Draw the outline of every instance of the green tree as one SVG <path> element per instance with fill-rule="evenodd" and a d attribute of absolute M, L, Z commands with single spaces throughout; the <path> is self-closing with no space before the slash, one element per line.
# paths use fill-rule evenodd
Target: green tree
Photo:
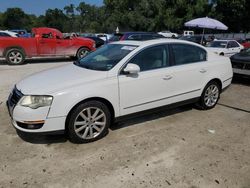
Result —
<path fill-rule="evenodd" d="M 68 17 L 64 14 L 62 10 L 55 8 L 57 9 L 48 9 L 46 12 L 43 23 L 48 27 L 52 27 L 57 29 L 63 32 L 64 32 L 65 28 L 65 23 L 69 22 L 68 21 Z"/>
<path fill-rule="evenodd" d="M 25 13 L 22 9 L 18 8 L 8 8 L 4 14 L 1 16 L 3 16 L 2 21 L 5 28 L 12 29 L 19 29 L 21 28 L 30 29 L 30 28 L 32 24 L 31 20 L 29 16 L 30 15 L 25 14 Z"/>

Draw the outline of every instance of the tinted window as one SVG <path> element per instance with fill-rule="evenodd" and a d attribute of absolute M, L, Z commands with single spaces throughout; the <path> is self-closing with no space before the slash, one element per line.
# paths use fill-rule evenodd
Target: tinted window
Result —
<path fill-rule="evenodd" d="M 186 64 L 191 63 L 203 61 L 206 61 L 206 51 L 203 49 L 192 45 L 184 44 L 172 44 L 173 53 L 175 61 L 175 64 L 178 65 Z"/>
<path fill-rule="evenodd" d="M 163 36 L 158 34 L 143 34 L 142 36 L 142 40 L 150 40 L 159 38 L 163 38 Z"/>
<path fill-rule="evenodd" d="M 159 46 L 152 47 L 145 49 L 134 57 L 129 63 L 137 64 L 140 68 L 142 72 L 143 71 L 151 70 L 159 68 L 168 67 L 169 65 L 169 57 L 167 48 L 163 45 Z"/>
<path fill-rule="evenodd" d="M 239 45 L 234 41 L 230 41 L 228 45 L 228 48 L 232 48 L 239 47 Z"/>
<path fill-rule="evenodd" d="M 10 37 L 10 35 L 9 34 L 0 32 L 0 36 L 5 37 Z"/>
<path fill-rule="evenodd" d="M 123 34 L 115 34 L 108 40 L 112 42 L 113 41 L 119 41 L 123 36 Z"/>
<path fill-rule="evenodd" d="M 226 48 L 227 44 L 227 41 L 213 41 L 206 46 L 210 47 L 221 48 Z"/>
<path fill-rule="evenodd" d="M 135 35 L 130 35 L 127 40 L 141 40 L 141 35 L 137 34 Z"/>

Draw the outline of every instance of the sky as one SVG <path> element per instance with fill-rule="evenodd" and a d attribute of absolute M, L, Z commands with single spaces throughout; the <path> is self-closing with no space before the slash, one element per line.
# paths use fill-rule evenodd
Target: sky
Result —
<path fill-rule="evenodd" d="M 30 14 L 41 15 L 45 14 L 46 10 L 50 8 L 52 9 L 57 8 L 63 9 L 66 5 L 73 4 L 77 5 L 81 2 L 83 1 L 86 3 L 94 5 L 100 6 L 103 4 L 103 0 L 0 0 L 0 12 L 4 12 L 8 8 L 18 7 L 23 9 L 26 13 Z"/>

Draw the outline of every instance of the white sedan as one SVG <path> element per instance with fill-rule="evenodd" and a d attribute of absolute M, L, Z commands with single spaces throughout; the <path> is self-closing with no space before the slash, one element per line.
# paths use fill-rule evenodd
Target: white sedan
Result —
<path fill-rule="evenodd" d="M 18 37 L 18 33 L 6 30 L 0 30 L 0 37 Z"/>
<path fill-rule="evenodd" d="M 157 33 L 167 38 L 178 38 L 178 34 L 177 33 L 173 33 L 169 31 L 162 31 Z"/>
<path fill-rule="evenodd" d="M 109 127 L 113 121 L 123 116 L 163 106 L 170 106 L 191 103 L 196 103 L 200 108 L 205 110 L 213 108 L 218 102 L 221 92 L 231 84 L 233 74 L 231 64 L 229 58 L 210 53 L 204 48 L 197 44 L 179 40 L 161 39 L 141 42 L 139 41 L 122 41 L 111 43 L 102 47 L 91 53 L 84 58 L 69 65 L 59 67 L 32 75 L 17 83 L 10 95 L 7 103 L 13 125 L 17 129 L 25 132 L 36 133 L 60 131 L 66 131 L 73 142 L 81 143 L 94 141 L 106 135 Z"/>
<path fill-rule="evenodd" d="M 235 40 L 215 40 L 213 41 L 207 45 L 207 48 L 211 51 L 219 55 L 225 56 L 229 57 L 237 53 L 238 53 L 244 49 L 244 47 Z"/>

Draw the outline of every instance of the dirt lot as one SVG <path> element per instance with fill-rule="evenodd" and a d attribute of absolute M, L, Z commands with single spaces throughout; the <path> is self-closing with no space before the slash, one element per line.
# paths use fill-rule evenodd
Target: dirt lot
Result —
<path fill-rule="evenodd" d="M 11 126 L 5 103 L 10 90 L 17 81 L 28 75 L 41 70 L 70 63 L 66 61 L 54 61 L 50 63 L 37 61 L 21 66 L 10 66 L 0 63 L 0 170 L 0 187 L 74 187 L 131 187 L 157 187 L 202 188 L 224 187 L 233 188 L 250 188 L 250 84 L 250 80 L 238 78 L 222 96 L 217 107 L 209 111 L 200 111 L 188 106 L 171 110 L 159 111 L 126 121 L 111 127 L 108 135 L 101 140 L 93 143 L 78 145 L 70 143 L 64 136 L 17 135 L 15 129 Z"/>

